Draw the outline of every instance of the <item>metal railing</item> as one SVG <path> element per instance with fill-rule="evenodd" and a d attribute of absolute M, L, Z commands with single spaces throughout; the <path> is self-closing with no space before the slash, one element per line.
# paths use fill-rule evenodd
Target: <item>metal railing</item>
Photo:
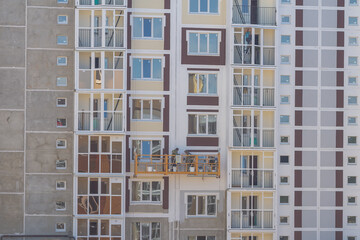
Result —
<path fill-rule="evenodd" d="M 104 32 L 105 34 L 105 47 L 115 47 L 120 48 L 124 47 L 124 30 L 122 27 L 121 29 L 105 28 Z M 78 46 L 81 47 L 92 47 L 91 37 L 92 33 L 91 29 L 89 28 L 79 28 L 78 37 L 78 42 L 79 40 Z M 94 47 L 101 47 L 102 45 L 102 35 L 103 29 L 101 28 L 96 28 L 93 30 L 94 42 Z"/>
<path fill-rule="evenodd" d="M 252 138 L 251 133 L 252 128 L 244 128 L 234 127 L 233 130 L 233 146 L 236 147 L 274 147 L 274 130 L 270 129 L 266 129 L 262 130 L 263 137 L 262 142 L 262 146 L 260 146 L 260 131 L 258 128 L 254 128 L 254 133 Z"/>
<path fill-rule="evenodd" d="M 232 170 L 232 187 L 251 188 L 273 188 L 273 170 L 267 170 L 247 169 L 239 169 L 235 170 Z"/>
<path fill-rule="evenodd" d="M 54 239 L 62 238 L 66 238 L 70 240 L 75 240 L 75 237 L 67 235 L 20 235 L 17 234 L 13 235 L 4 235 L 0 236 L 0 240 L 3 240 L 11 238 L 43 238 L 56 238 Z"/>
<path fill-rule="evenodd" d="M 235 24 L 247 24 L 264 25 L 275 26 L 276 24 L 276 8 L 274 7 L 262 7 L 247 5 L 242 5 L 234 4 L 233 7 L 233 12 L 232 23 Z"/>
<path fill-rule="evenodd" d="M 135 155 L 135 169 L 134 171 L 135 175 L 140 174 L 181 174 L 209 176 L 220 176 L 220 154 L 215 154 L 211 155 Z"/>
<path fill-rule="evenodd" d="M 91 124 L 93 128 L 92 130 L 95 131 L 100 131 L 101 129 L 101 112 L 79 112 L 78 115 L 78 130 L 81 131 L 90 131 L 91 129 Z M 104 114 L 103 123 L 103 130 L 106 131 L 123 131 L 123 113 L 121 112 L 116 112 L 106 111 L 102 114 Z M 91 115 L 93 116 L 92 121 L 92 125 L 91 122 Z"/>
<path fill-rule="evenodd" d="M 78 5 L 101 5 L 103 4 L 102 0 L 79 0 L 77 2 Z M 123 0 L 103 0 L 104 1 L 104 5 L 120 6 L 124 6 L 125 5 L 125 1 Z"/>
<path fill-rule="evenodd" d="M 123 114 L 120 112 L 112 112 L 106 111 L 108 112 L 104 112 L 104 131 L 122 131 L 123 129 Z"/>
<path fill-rule="evenodd" d="M 231 213 L 231 228 L 236 229 L 272 229 L 273 227 L 273 211 L 271 210 L 248 209 L 247 209 L 243 209 L 245 210 L 232 210 Z"/>
<path fill-rule="evenodd" d="M 234 64 L 258 65 L 262 64 L 265 65 L 274 65 L 275 63 L 275 49 L 272 47 L 264 47 L 262 51 L 263 55 L 263 62 L 261 63 L 261 50 L 260 46 L 251 46 L 234 45 Z M 255 51 L 254 54 L 254 58 L 252 55 L 252 51 Z"/>
<path fill-rule="evenodd" d="M 274 89 L 272 88 L 264 88 L 263 91 L 263 106 L 274 106 Z"/>

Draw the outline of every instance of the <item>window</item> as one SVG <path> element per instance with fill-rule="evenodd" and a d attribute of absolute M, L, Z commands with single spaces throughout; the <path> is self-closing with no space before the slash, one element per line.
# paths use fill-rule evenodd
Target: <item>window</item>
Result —
<path fill-rule="evenodd" d="M 56 148 L 59 149 L 65 149 L 66 147 L 66 140 L 62 139 L 58 139 L 57 141 L 56 139 Z"/>
<path fill-rule="evenodd" d="M 160 155 L 162 154 L 162 150 L 161 141 L 159 140 L 133 140 L 132 143 L 132 151 L 133 155 L 132 157 L 134 160 L 135 156 L 136 155 Z M 144 159 L 144 158 L 145 157 L 141 158 Z"/>
<path fill-rule="evenodd" d="M 289 240 L 289 237 L 287 236 L 279 236 L 279 240 Z"/>
<path fill-rule="evenodd" d="M 280 224 L 288 224 L 288 217 L 284 216 L 280 216 Z"/>
<path fill-rule="evenodd" d="M 116 240 L 123 239 L 123 240 L 126 238 L 122 238 L 122 230 L 121 221 L 120 221 L 116 219 L 77 219 L 77 229 L 78 227 L 77 233 L 78 239 L 97 239 L 95 240 L 104 239 L 111 239 Z M 90 234 L 90 238 L 88 237 Z"/>
<path fill-rule="evenodd" d="M 353 56 L 349 56 L 348 59 L 348 64 L 351 65 L 355 66 L 358 65 L 358 58 Z"/>
<path fill-rule="evenodd" d="M 68 43 L 68 37 L 66 36 L 57 36 L 57 44 L 60 45 L 67 45 Z"/>
<path fill-rule="evenodd" d="M 281 35 L 281 43 L 284 44 L 290 44 L 290 35 Z"/>
<path fill-rule="evenodd" d="M 357 137 L 355 136 L 348 136 L 348 144 L 357 144 Z"/>
<path fill-rule="evenodd" d="M 358 18 L 356 17 L 349 17 L 349 25 L 358 25 Z"/>
<path fill-rule="evenodd" d="M 280 78 L 280 83 L 283 84 L 290 84 L 290 76 L 288 75 L 281 75 Z"/>
<path fill-rule="evenodd" d="M 280 156 L 280 164 L 289 164 L 289 156 Z"/>
<path fill-rule="evenodd" d="M 355 165 L 356 163 L 356 157 L 349 157 L 347 158 L 348 164 L 349 165 Z"/>
<path fill-rule="evenodd" d="M 132 119 L 135 120 L 154 120 L 152 121 L 161 120 L 162 118 L 162 101 L 159 99 L 132 99 Z"/>
<path fill-rule="evenodd" d="M 290 16 L 286 15 L 282 15 L 281 18 L 281 23 L 284 24 L 290 24 Z"/>
<path fill-rule="evenodd" d="M 220 0 L 189 0 L 189 12 L 192 13 L 218 13 L 218 1 Z"/>
<path fill-rule="evenodd" d="M 354 196 L 349 196 L 348 199 L 348 204 L 356 204 L 356 197 Z"/>
<path fill-rule="evenodd" d="M 219 53 L 219 42 L 220 34 L 218 33 L 195 32 L 189 32 L 188 35 L 188 54 L 195 55 L 218 55 Z"/>
<path fill-rule="evenodd" d="M 66 87 L 67 85 L 67 78 L 65 77 L 57 77 L 56 81 L 56 85 L 59 86 Z"/>
<path fill-rule="evenodd" d="M 349 0 L 349 5 L 357 5 L 358 4 L 358 0 Z"/>
<path fill-rule="evenodd" d="M 355 117 L 348 117 L 348 125 L 356 125 L 357 121 L 357 118 Z"/>
<path fill-rule="evenodd" d="M 288 115 L 280 115 L 280 124 L 289 124 L 289 120 L 290 116 Z"/>
<path fill-rule="evenodd" d="M 354 236 L 349 236 L 348 235 L 347 240 L 356 240 L 356 237 Z"/>
<path fill-rule="evenodd" d="M 57 128 L 63 128 L 67 127 L 67 122 L 66 118 L 57 118 Z"/>
<path fill-rule="evenodd" d="M 280 136 L 280 144 L 289 144 L 289 137 L 287 136 Z"/>
<path fill-rule="evenodd" d="M 146 223 L 134 222 L 136 223 L 132 223 L 132 228 L 133 232 L 132 236 L 132 240 L 145 240 L 143 239 L 150 240 L 158 240 L 162 239 L 160 237 L 161 227 L 160 222 L 150 222 Z"/>
<path fill-rule="evenodd" d="M 290 0 L 281 0 L 281 3 L 290 3 Z"/>
<path fill-rule="evenodd" d="M 357 96 L 348 96 L 348 104 L 351 105 L 356 105 L 357 103 Z"/>
<path fill-rule="evenodd" d="M 215 236 L 188 236 L 187 240 L 214 240 L 216 239 Z"/>
<path fill-rule="evenodd" d="M 357 46 L 358 44 L 357 38 L 355 37 L 349 37 L 349 45 L 352 46 Z"/>
<path fill-rule="evenodd" d="M 133 20 L 133 38 L 155 39 L 162 39 L 163 35 L 163 20 L 162 18 L 142 17 L 134 17 Z"/>
<path fill-rule="evenodd" d="M 149 59 L 143 58 L 133 58 L 132 61 L 132 79 L 151 80 L 161 80 L 162 78 L 162 59 L 148 58 Z"/>
<path fill-rule="evenodd" d="M 215 216 L 216 214 L 217 208 L 216 204 L 217 205 L 216 201 L 217 199 L 215 195 L 188 195 L 187 198 L 187 216 Z"/>
<path fill-rule="evenodd" d="M 66 190 L 66 181 L 56 181 L 56 190 Z"/>
<path fill-rule="evenodd" d="M 65 160 L 56 160 L 56 169 L 66 169 L 67 165 L 67 161 Z"/>
<path fill-rule="evenodd" d="M 350 184 L 356 184 L 357 183 L 357 179 L 356 176 L 348 176 L 347 179 L 347 183 Z"/>
<path fill-rule="evenodd" d="M 287 94 L 287 96 L 282 95 L 281 97 L 280 95 L 280 103 L 283 104 L 289 104 L 289 98 L 290 98 Z"/>
<path fill-rule="evenodd" d="M 349 77 L 348 80 L 348 84 L 351 85 L 356 85 L 357 83 L 357 77 Z"/>
<path fill-rule="evenodd" d="M 68 0 L 57 0 L 58 3 L 68 3 Z"/>
<path fill-rule="evenodd" d="M 217 92 L 217 74 L 210 74 L 200 73 L 202 74 L 196 73 L 190 73 L 189 76 L 189 89 L 188 89 L 190 94 L 216 94 Z"/>
<path fill-rule="evenodd" d="M 281 58 L 281 64 L 290 64 L 290 56 L 286 55 L 282 55 Z"/>
<path fill-rule="evenodd" d="M 289 177 L 285 176 L 281 176 L 280 179 L 280 183 L 283 184 L 288 184 L 289 182 Z"/>
<path fill-rule="evenodd" d="M 57 65 L 60 66 L 67 66 L 67 57 L 57 57 Z"/>
<path fill-rule="evenodd" d="M 67 99 L 65 98 L 57 98 L 56 105 L 58 107 L 66 107 L 67 105 Z"/>
<path fill-rule="evenodd" d="M 189 114 L 188 117 L 188 134 L 194 134 L 215 135 L 217 132 L 217 116 L 215 115 L 205 115 Z"/>
<path fill-rule="evenodd" d="M 57 232 L 66 232 L 66 224 L 64 223 L 56 223 L 55 230 Z"/>
<path fill-rule="evenodd" d="M 64 15 L 59 15 L 57 18 L 57 23 L 60 24 L 68 24 L 68 16 Z"/>
<path fill-rule="evenodd" d="M 62 211 L 66 210 L 66 205 L 64 201 L 56 201 L 56 211 Z"/>
<path fill-rule="evenodd" d="M 289 204 L 289 196 L 280 196 L 280 204 Z"/>
<path fill-rule="evenodd" d="M 131 187 L 132 193 L 131 197 L 132 196 L 131 200 L 134 202 L 156 202 L 160 203 L 161 201 L 161 182 L 159 181 L 132 181 L 132 189 Z"/>
<path fill-rule="evenodd" d="M 356 216 L 348 216 L 347 219 L 347 223 L 350 224 L 356 224 Z"/>

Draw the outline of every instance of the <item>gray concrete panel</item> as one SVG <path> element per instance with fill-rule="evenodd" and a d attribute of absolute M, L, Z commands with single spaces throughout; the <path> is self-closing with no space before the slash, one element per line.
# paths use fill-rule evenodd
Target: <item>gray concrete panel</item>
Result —
<path fill-rule="evenodd" d="M 0 69 L 0 109 L 24 109 L 24 90 L 25 74 L 25 70 L 19 69 Z"/>
<path fill-rule="evenodd" d="M 24 153 L 4 152 L 0 152 L 0 180 L 1 178 L 0 185 L 0 192 L 24 192 Z"/>
<path fill-rule="evenodd" d="M 24 146 L 24 112 L 4 111 L 0 111 L 0 150 L 23 150 Z"/>
<path fill-rule="evenodd" d="M 23 231 L 23 219 L 24 215 L 23 202 L 23 195 L 16 194 L 14 195 L 0 194 L 0 206 L 2 206 L 0 209 L 0 233 L 3 234 L 9 234 L 22 233 Z"/>
<path fill-rule="evenodd" d="M 25 67 L 25 28 L 1 27 L 0 28 L 0 67 Z"/>

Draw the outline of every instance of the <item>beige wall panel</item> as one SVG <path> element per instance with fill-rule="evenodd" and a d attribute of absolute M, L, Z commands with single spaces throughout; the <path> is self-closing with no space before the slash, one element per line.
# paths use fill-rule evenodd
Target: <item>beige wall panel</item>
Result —
<path fill-rule="evenodd" d="M 220 0 L 219 3 L 219 14 L 190 14 L 189 11 L 189 0 L 183 0 L 182 3 L 182 24 L 195 24 L 216 25 L 225 25 L 226 23 L 226 0 Z"/>

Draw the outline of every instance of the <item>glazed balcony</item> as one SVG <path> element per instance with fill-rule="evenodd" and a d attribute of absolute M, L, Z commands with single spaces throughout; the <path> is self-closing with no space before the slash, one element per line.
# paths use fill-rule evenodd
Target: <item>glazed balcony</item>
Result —
<path fill-rule="evenodd" d="M 124 7 L 125 5 L 125 0 L 77 0 L 76 3 L 77 6 L 97 6 L 101 5 L 109 7 L 111 6 L 118 7 Z"/>
<path fill-rule="evenodd" d="M 144 174 L 161 174 L 165 175 L 176 174 L 183 174 L 191 176 L 211 176 L 220 177 L 220 154 L 216 154 L 212 155 L 135 155 L 135 166 L 134 171 L 135 175 Z"/>
<path fill-rule="evenodd" d="M 274 235 L 273 233 L 269 232 L 263 232 L 251 231 L 245 232 L 247 231 L 242 231 L 236 232 L 236 231 L 231 233 L 231 240 L 271 240 L 275 239 L 273 235 Z"/>
<path fill-rule="evenodd" d="M 272 170 L 261 170 L 248 168 L 245 168 L 241 169 L 232 169 L 231 175 L 232 177 L 232 187 L 249 188 L 273 188 L 273 179 L 274 171 Z"/>
<path fill-rule="evenodd" d="M 232 24 L 245 24 L 249 25 L 250 24 L 255 25 L 276 26 L 276 10 L 274 1 L 262 0 L 233 0 L 232 17 Z"/>
<path fill-rule="evenodd" d="M 273 227 L 273 211 L 269 210 L 235 210 L 231 211 L 231 228 L 234 229 L 272 229 Z"/>

